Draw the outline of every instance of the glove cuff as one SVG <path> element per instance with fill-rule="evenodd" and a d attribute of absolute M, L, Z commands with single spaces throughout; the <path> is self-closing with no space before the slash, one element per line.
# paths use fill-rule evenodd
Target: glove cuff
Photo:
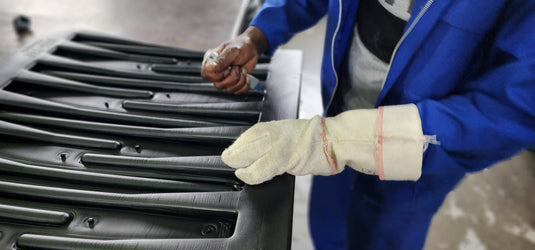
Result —
<path fill-rule="evenodd" d="M 377 128 L 377 132 L 378 142 L 376 148 L 376 157 L 379 177 L 383 180 L 417 180 L 421 175 L 422 162 L 424 146 L 426 140 L 423 134 L 420 116 L 417 107 L 412 103 L 407 105 L 402 105 L 379 107 L 378 111 Z"/>

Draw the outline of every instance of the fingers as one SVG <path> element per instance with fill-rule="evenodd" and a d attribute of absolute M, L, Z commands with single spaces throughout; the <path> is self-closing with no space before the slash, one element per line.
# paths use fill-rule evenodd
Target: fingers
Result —
<path fill-rule="evenodd" d="M 248 76 L 247 77 L 247 72 L 245 68 L 241 68 L 240 78 L 238 82 L 237 82 L 232 86 L 229 87 L 225 89 L 226 91 L 232 93 L 237 94 L 245 92 L 249 89 L 249 84 L 250 80 Z"/>
<path fill-rule="evenodd" d="M 240 50 L 240 47 L 233 45 L 229 43 L 225 43 L 212 50 L 209 50 L 205 53 L 201 70 L 201 76 L 205 79 L 213 82 L 217 82 L 222 81 L 225 77 L 225 71 L 227 71 L 229 67 L 234 65 L 239 66 L 244 63 L 239 62 L 240 57 L 242 57 L 245 52 Z M 209 61 L 206 60 L 214 53 L 216 53 L 216 57 Z"/>
<path fill-rule="evenodd" d="M 218 81 L 220 81 L 226 77 L 225 72 L 228 71 L 227 69 L 218 71 L 214 70 L 214 66 L 216 66 L 211 62 L 207 62 L 209 55 L 215 52 L 215 53 L 219 54 L 219 51 L 222 50 L 221 44 L 220 46 L 214 49 L 210 50 L 207 51 L 204 55 L 204 56 L 201 69 L 201 75 L 203 79 L 213 82 Z"/>
<path fill-rule="evenodd" d="M 230 88 L 239 83 L 241 76 L 241 71 L 239 67 L 238 66 L 234 66 L 229 69 L 227 69 L 228 72 L 226 76 L 222 79 L 218 81 L 214 81 L 214 85 L 216 88 L 224 90 L 225 89 Z"/>
<path fill-rule="evenodd" d="M 254 185 L 259 184 L 272 179 L 274 177 L 283 174 L 284 170 L 275 166 L 273 160 L 272 162 L 272 157 L 263 157 L 258 160 L 248 167 L 236 170 L 235 175 L 241 180 L 250 185 Z"/>
<path fill-rule="evenodd" d="M 256 47 L 248 37 L 240 36 L 220 45 L 216 48 L 206 52 L 204 58 L 201 71 L 201 76 L 206 80 L 213 82 L 215 87 L 235 94 L 245 93 L 249 89 L 249 85 L 250 79 L 248 79 L 247 72 L 252 72 L 256 65 L 258 58 L 258 51 Z M 211 60 L 207 61 L 209 55 L 213 55 L 213 53 L 217 53 L 217 56 Z"/>
<path fill-rule="evenodd" d="M 238 65 L 236 62 L 239 57 L 241 53 L 241 52 L 238 47 L 232 46 L 226 46 L 220 51 L 215 50 L 215 52 L 218 52 L 218 56 L 212 61 L 211 62 L 207 62 L 205 65 L 206 70 L 214 72 L 221 72 L 228 68 L 229 66 L 234 65 Z"/>
<path fill-rule="evenodd" d="M 236 94 L 239 94 L 244 93 L 248 91 L 250 87 L 250 83 L 251 79 L 247 76 L 246 77 L 246 82 L 244 86 L 240 89 L 239 89 L 232 93 Z"/>
<path fill-rule="evenodd" d="M 255 125 L 244 133 L 228 148 L 223 152 L 221 157 L 224 162 L 231 167 L 236 168 L 243 168 L 249 166 L 267 153 L 271 150 L 271 139 L 268 133 L 263 126 L 257 127 L 259 126 Z"/>
<path fill-rule="evenodd" d="M 214 86 L 219 89 L 225 90 L 231 93 L 237 94 L 245 92 L 249 89 L 249 84 L 250 80 L 247 75 L 247 71 L 243 68 L 236 66 L 231 67 L 227 76 L 221 81 L 215 81 Z"/>

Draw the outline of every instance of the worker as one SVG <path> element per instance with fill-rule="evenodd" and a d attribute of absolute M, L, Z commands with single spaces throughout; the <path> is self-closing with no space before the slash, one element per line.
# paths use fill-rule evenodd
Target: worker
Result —
<path fill-rule="evenodd" d="M 327 23 L 321 77 L 324 117 L 258 123 L 240 136 L 222 155 L 223 162 L 236 169 L 235 176 L 249 184 L 258 184 L 284 173 L 296 175 L 313 175 L 309 218 L 311 235 L 316 249 L 422 249 L 431 220 L 446 196 L 467 173 L 481 170 L 518 153 L 526 147 L 535 146 L 535 1 L 513 0 L 471 1 L 391 0 L 267 0 L 244 33 L 210 51 L 219 55 L 214 62 L 203 63 L 202 76 L 214 83 L 215 87 L 238 94 L 249 89 L 247 73 L 252 71 L 260 54 L 272 55 L 278 46 L 289 40 L 294 34 L 312 26 L 326 15 Z"/>

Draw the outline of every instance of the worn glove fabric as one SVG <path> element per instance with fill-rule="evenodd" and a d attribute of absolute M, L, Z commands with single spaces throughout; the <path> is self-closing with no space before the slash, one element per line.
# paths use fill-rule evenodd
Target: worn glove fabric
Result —
<path fill-rule="evenodd" d="M 288 120 L 258 123 L 245 132 L 228 148 L 222 153 L 222 160 L 228 165 L 237 169 L 235 173 L 238 178 L 248 184 L 258 184 L 271 179 L 286 172 L 294 175 L 332 175 L 341 172 L 346 165 L 358 171 L 368 174 L 379 175 L 379 179 L 390 180 L 416 180 L 421 176 L 422 157 L 425 140 L 417 107 L 413 104 L 381 107 L 377 109 L 353 110 L 344 112 L 335 117 L 323 118 L 317 116 L 307 120 Z"/>

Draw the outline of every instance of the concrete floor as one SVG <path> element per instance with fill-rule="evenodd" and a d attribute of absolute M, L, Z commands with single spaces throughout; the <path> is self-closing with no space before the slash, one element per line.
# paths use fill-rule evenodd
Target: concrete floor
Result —
<path fill-rule="evenodd" d="M 199 50 L 204 50 L 215 47 L 222 41 L 229 39 L 241 5 L 241 1 L 232 1 L 204 0 L 200 1 L 182 0 L 79 0 L 75 1 L 65 0 L 51 0 L 47 1 L 31 0 L 0 0 L 0 7 L 0 57 L 4 56 L 17 50 L 33 40 L 45 37 L 58 32 L 80 30 L 87 30 L 107 33 L 117 36 L 153 43 Z M 31 19 L 32 34 L 23 38 L 17 37 L 12 26 L 13 18 L 20 14 L 24 14 Z"/>
<path fill-rule="evenodd" d="M 425 247 L 426 250 L 443 249 L 474 250 L 535 249 L 535 152 L 525 151 L 518 155 L 481 172 L 468 175 L 454 191 L 450 193 L 439 211 L 433 219 Z M 314 27 L 294 37 L 284 48 L 302 49 L 304 53 L 303 82 L 300 113 L 300 118 L 309 118 L 322 112 L 321 104 L 319 76 L 325 25 L 324 19 Z M 308 198 L 311 181 L 311 177 L 297 177 L 295 195 L 293 236 L 292 249 L 297 250 L 307 250 L 313 248 L 308 232 L 307 215 Z"/>
<path fill-rule="evenodd" d="M 222 6 L 213 9 L 215 14 L 221 13 L 228 4 L 217 1 L 169 1 L 163 0 L 151 1 L 150 8 L 146 8 L 148 1 L 128 1 L 82 0 L 78 1 L 58 0 L 54 1 L 4 0 L 0 3 L 0 31 L 3 36 L 0 43 L 0 57 L 12 52 L 28 42 L 23 40 L 17 40 L 10 25 L 15 14 L 23 13 L 29 15 L 34 22 L 34 37 L 42 37 L 59 30 L 74 29 L 90 29 L 160 44 L 175 45 L 202 50 L 215 46 L 229 37 L 222 30 L 231 31 L 234 15 L 220 15 L 216 18 L 211 13 L 200 15 L 192 10 L 205 7 L 209 3 Z M 481 250 L 486 249 L 535 249 L 535 152 L 524 152 L 509 160 L 501 163 L 485 171 L 467 176 L 457 189 L 450 194 L 433 221 L 425 248 L 428 250 L 437 249 Z M 321 104 L 319 90 L 319 72 L 325 22 L 321 21 L 317 26 L 296 36 L 285 48 L 295 48 L 304 50 L 303 81 L 300 118 L 308 118 L 321 113 Z M 297 177 L 295 196 L 293 239 L 293 250 L 307 250 L 313 248 L 308 234 L 307 209 L 310 177 Z M 198 42 L 194 43 L 185 42 L 184 36 L 194 36 Z M 198 29 L 201 23 L 203 30 Z"/>

